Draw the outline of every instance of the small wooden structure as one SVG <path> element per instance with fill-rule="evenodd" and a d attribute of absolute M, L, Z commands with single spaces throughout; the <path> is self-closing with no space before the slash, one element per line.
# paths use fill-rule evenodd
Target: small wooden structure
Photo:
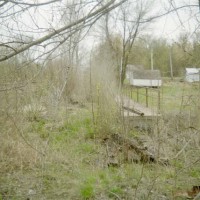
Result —
<path fill-rule="evenodd" d="M 116 101 L 121 104 L 124 111 L 124 116 L 133 116 L 150 117 L 156 117 L 161 115 L 158 113 L 158 109 L 152 109 L 145 106 L 137 102 L 136 102 L 129 98 L 125 96 L 121 97 L 120 99 L 119 95 L 116 99 Z"/>
<path fill-rule="evenodd" d="M 128 70 L 127 74 L 127 78 L 129 81 L 130 85 L 138 87 L 160 87 L 162 84 L 162 80 L 160 72 L 160 70 L 154 70 L 136 69 L 131 70 L 133 71 Z"/>
<path fill-rule="evenodd" d="M 161 114 L 160 114 L 158 109 L 149 108 L 137 102 L 136 102 L 129 98 L 125 96 L 120 97 L 119 95 L 117 98 L 116 96 L 116 101 L 120 106 L 122 110 L 122 114 L 131 127 L 136 127 L 141 128 L 146 130 L 153 126 L 156 122 L 157 124 L 157 119 L 161 117 Z"/>
<path fill-rule="evenodd" d="M 188 82 L 199 82 L 200 80 L 200 68 L 186 68 L 185 77 L 185 81 Z"/>
<path fill-rule="evenodd" d="M 131 80 L 133 76 L 133 71 L 136 70 L 144 70 L 144 69 L 143 65 L 136 65 L 128 64 L 126 68 L 126 78 L 129 80 Z"/>

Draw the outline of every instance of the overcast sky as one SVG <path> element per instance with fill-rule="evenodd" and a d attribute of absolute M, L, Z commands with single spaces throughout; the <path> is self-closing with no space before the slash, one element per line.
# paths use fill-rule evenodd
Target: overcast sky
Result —
<path fill-rule="evenodd" d="M 31 41 L 32 37 L 37 38 L 48 34 L 56 29 L 61 27 L 67 23 L 68 19 L 62 19 L 60 15 L 64 10 L 71 10 L 65 8 L 64 0 L 55 4 L 47 6 L 43 6 L 37 9 L 33 8 L 28 12 L 15 20 L 15 17 L 7 18 L 3 18 L 4 13 L 1 15 L 0 22 L 0 26 L 1 42 L 8 38 L 19 38 L 19 36 L 24 35 L 24 37 L 29 36 Z M 180 33 L 185 32 L 189 32 L 191 36 L 196 32 L 194 31 L 199 31 L 200 17 L 200 11 L 198 6 L 193 7 L 188 7 L 176 11 L 158 18 L 152 23 L 144 26 L 144 32 L 158 38 L 165 37 L 170 43 L 177 39 Z M 182 6 L 195 4 L 196 6 L 200 2 L 197 0 L 154 0 L 155 2 L 149 5 L 149 12 L 147 17 L 161 15 L 175 8 Z M 95 40 L 98 40 L 97 32 L 93 31 L 84 43 L 85 47 L 89 49 L 93 46 Z M 85 0 L 82 2 L 86 2 L 87 7 L 85 6 L 83 12 L 90 10 L 90 6 L 95 6 L 94 1 Z M 152 0 L 131 0 L 132 4 L 135 5 L 140 1 L 148 3 L 154 1 Z M 114 25 L 110 30 L 114 32 L 116 28 Z M 131 14 L 134 15 L 135 14 L 135 10 L 133 9 Z M 38 0 L 38 2 L 44 1 L 46 2 L 48 0 Z M 76 0 L 71 0 L 72 3 L 76 2 Z M 12 9 L 9 11 L 12 12 Z"/>
<path fill-rule="evenodd" d="M 154 20 L 154 21 L 149 24 L 145 25 L 145 27 L 141 34 L 148 34 L 153 36 L 151 37 L 160 38 L 165 38 L 170 43 L 177 41 L 181 33 L 189 33 L 192 37 L 196 31 L 200 30 L 199 29 L 198 27 L 200 23 L 197 21 L 200 16 L 200 12 L 198 7 L 186 7 L 186 8 L 175 11 L 177 12 L 172 12 L 169 14 L 163 16 Z M 163 14 L 174 8 L 171 6 L 178 7 L 189 5 L 198 5 L 198 0 L 175 0 L 176 4 L 170 5 L 170 0 L 155 0 L 154 3 L 150 9 L 151 10 L 149 15 L 147 16 L 154 16 L 161 15 Z M 99 38 L 101 34 L 98 29 L 95 33 L 95 31 L 90 34 L 90 36 L 85 39 L 83 43 L 88 49 L 91 49 L 100 41 Z M 116 28 L 114 24 L 113 28 L 113 32 L 114 32 Z"/>
<path fill-rule="evenodd" d="M 157 19 L 151 24 L 147 30 L 148 33 L 153 35 L 157 37 L 164 37 L 170 40 L 176 39 L 181 32 L 190 32 L 192 35 L 197 28 L 199 24 L 200 23 L 196 20 L 199 18 L 200 14 L 198 7 L 191 8 L 187 7 L 188 8 L 178 10 L 175 12 L 173 12 Z M 158 15 L 164 13 L 165 13 L 171 9 L 173 9 L 173 6 L 176 7 L 187 5 L 191 5 L 198 4 L 198 0 L 174 0 L 172 6 L 169 2 L 172 0 L 154 0 L 154 4 L 152 4 L 151 13 L 153 15 Z M 45 23 L 50 24 L 53 22 L 57 22 L 53 24 L 54 28 L 59 27 L 59 25 L 58 20 L 56 16 L 58 16 L 56 12 L 52 15 L 49 11 L 49 8 L 47 9 L 44 8 L 39 11 L 40 13 L 40 17 L 38 17 L 38 21 L 40 25 L 45 27 Z M 52 7 L 50 9 L 54 9 L 55 12 L 57 10 Z M 62 3 L 61 6 L 59 9 L 62 9 Z"/>
<path fill-rule="evenodd" d="M 162 37 L 166 38 L 170 41 L 176 40 L 181 32 L 189 32 L 191 36 L 193 35 L 195 30 L 199 30 L 198 25 L 199 27 L 199 22 L 197 21 L 200 15 L 200 12 L 198 7 L 191 8 L 187 7 L 186 8 L 178 10 L 177 11 L 164 16 L 156 20 L 156 22 L 152 25 L 152 29 L 151 30 L 152 34 L 158 37 Z M 160 2 L 158 3 L 157 4 L 157 11 L 159 8 L 160 12 L 164 13 L 170 8 L 172 8 L 172 4 L 170 7 L 169 2 L 169 0 L 155 0 Z M 186 4 L 194 5 L 198 4 L 198 0 L 175 0 L 176 4 L 174 6 L 178 7 L 181 6 L 188 5 Z"/>

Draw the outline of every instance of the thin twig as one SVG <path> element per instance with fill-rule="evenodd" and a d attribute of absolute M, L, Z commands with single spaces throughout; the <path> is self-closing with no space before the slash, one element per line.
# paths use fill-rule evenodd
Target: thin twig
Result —
<path fill-rule="evenodd" d="M 117 199 L 121 200 L 121 198 L 115 193 L 111 191 L 107 191 L 110 193 L 116 197 L 117 197 Z"/>
<path fill-rule="evenodd" d="M 17 131 L 20 136 L 24 141 L 27 145 L 37 152 L 43 156 L 45 156 L 45 153 L 42 152 L 37 149 L 33 146 L 31 146 L 33 145 L 29 143 L 24 136 L 23 132 L 20 130 L 15 121 L 13 117 L 9 115 L 9 116 L 13 123 Z"/>
<path fill-rule="evenodd" d="M 171 159 L 176 159 L 185 149 L 188 145 L 190 143 L 191 139 L 183 146 L 183 147 L 176 155 L 174 158 Z"/>
<path fill-rule="evenodd" d="M 144 164 L 143 162 L 142 169 L 139 181 L 137 183 L 135 191 L 134 199 L 136 199 L 137 193 L 139 186 L 139 185 L 141 182 L 144 172 Z"/>

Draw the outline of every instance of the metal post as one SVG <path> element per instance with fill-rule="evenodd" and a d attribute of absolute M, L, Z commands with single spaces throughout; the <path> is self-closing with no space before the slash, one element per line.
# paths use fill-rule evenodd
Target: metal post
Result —
<path fill-rule="evenodd" d="M 161 108 L 160 99 L 160 89 L 158 89 L 158 110 L 159 112 Z"/>
<path fill-rule="evenodd" d="M 132 98 L 132 85 L 131 87 L 131 100 Z"/>
<path fill-rule="evenodd" d="M 153 48 L 151 46 L 151 70 L 154 70 L 154 66 L 153 53 Z"/>
<path fill-rule="evenodd" d="M 145 90 L 146 88 L 146 107 L 148 107 L 148 88 L 146 86 Z"/>
<path fill-rule="evenodd" d="M 173 70 L 172 57 L 172 50 L 170 46 L 169 58 L 170 56 L 169 60 L 170 58 L 170 70 L 171 80 L 173 80 Z"/>
<path fill-rule="evenodd" d="M 198 79 L 199 83 L 199 93 L 200 91 L 200 68 L 199 71 L 199 81 Z"/>

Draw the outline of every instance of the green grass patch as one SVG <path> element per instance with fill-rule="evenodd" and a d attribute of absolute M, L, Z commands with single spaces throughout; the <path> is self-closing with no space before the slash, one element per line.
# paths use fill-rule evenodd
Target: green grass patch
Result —
<path fill-rule="evenodd" d="M 123 191 L 120 187 L 114 186 L 114 187 L 109 189 L 108 194 L 109 197 L 111 198 L 115 198 L 119 196 L 123 195 L 124 192 Z"/>
<path fill-rule="evenodd" d="M 169 81 L 171 82 L 163 83 L 163 85 L 160 89 L 152 88 L 148 88 L 148 90 L 145 89 L 147 88 L 142 88 L 126 87 L 124 88 L 123 93 L 127 96 L 131 98 L 136 102 L 140 103 L 151 108 L 157 109 L 160 106 L 161 111 L 168 112 L 178 112 L 182 110 L 195 110 L 197 102 L 197 100 L 200 96 L 199 84 L 193 83 L 189 83 L 173 81 Z M 160 91 L 160 102 L 159 99 L 159 89 Z"/>
<path fill-rule="evenodd" d="M 79 145 L 77 149 L 77 151 L 82 153 L 91 154 L 95 152 L 96 152 L 96 147 L 94 143 L 90 143 L 86 142 L 84 143 Z"/>
<path fill-rule="evenodd" d="M 3 179 L 0 177 L 1 182 L 9 187 L 13 186 L 14 190 L 9 189 L 9 194 L 16 198 L 21 199 L 27 195 L 27 191 L 31 189 L 37 193 L 36 199 L 44 198 L 47 199 L 100 199 L 131 199 L 135 197 L 136 192 L 136 199 L 158 199 L 161 197 L 155 195 L 165 195 L 167 199 L 172 199 L 171 193 L 178 188 L 182 188 L 186 180 L 189 178 L 198 182 L 200 172 L 198 167 L 194 168 L 188 169 L 182 173 L 181 170 L 183 170 L 186 164 L 184 158 L 176 161 L 172 160 L 169 166 L 163 166 L 158 164 L 126 163 L 120 163 L 120 167 L 107 167 L 107 158 L 106 147 L 98 137 L 93 140 L 96 131 L 92 121 L 91 112 L 82 109 L 63 117 L 63 122 L 42 120 L 31 122 L 30 129 L 30 134 L 37 134 L 43 139 L 47 138 L 41 135 L 48 133 L 48 147 L 43 140 L 37 143 L 33 143 L 33 147 L 46 152 L 45 156 L 40 155 L 34 158 L 42 161 L 37 166 L 33 166 L 30 171 L 20 170 L 17 172 L 5 174 Z M 131 130 L 127 135 L 136 139 L 141 137 L 140 133 L 135 130 Z M 169 90 L 168 93 L 172 96 L 177 92 Z M 190 188 L 193 182 L 191 182 L 184 186 Z M 19 198 L 17 196 L 19 191 L 21 191 Z M 115 126 L 114 122 L 110 127 Z M 173 138 L 169 138 L 170 143 Z M 30 199 L 35 198 L 30 195 Z M 171 108 L 176 105 L 170 105 Z M 177 148 L 174 145 L 173 150 Z M 154 134 L 151 135 L 153 140 Z M 155 140 L 155 146 L 157 141 Z"/>
<path fill-rule="evenodd" d="M 199 179 L 200 179 L 200 168 L 193 168 L 195 169 L 191 169 L 190 173 L 191 177 L 193 177 Z"/>
<path fill-rule="evenodd" d="M 47 122 L 43 119 L 40 119 L 42 120 L 32 122 L 30 131 L 39 135 L 41 139 L 47 139 L 49 136 L 49 132 L 46 128 L 45 126 Z"/>
<path fill-rule="evenodd" d="M 94 190 L 94 186 L 92 184 L 86 183 L 86 184 L 82 186 L 80 190 L 81 198 L 84 199 L 92 199 L 90 198 L 94 197 L 95 194 Z"/>
<path fill-rule="evenodd" d="M 95 184 L 96 180 L 95 177 L 91 176 L 89 176 L 83 183 L 81 186 L 80 190 L 80 194 L 82 199 L 90 199 L 94 197 L 95 195 Z"/>

